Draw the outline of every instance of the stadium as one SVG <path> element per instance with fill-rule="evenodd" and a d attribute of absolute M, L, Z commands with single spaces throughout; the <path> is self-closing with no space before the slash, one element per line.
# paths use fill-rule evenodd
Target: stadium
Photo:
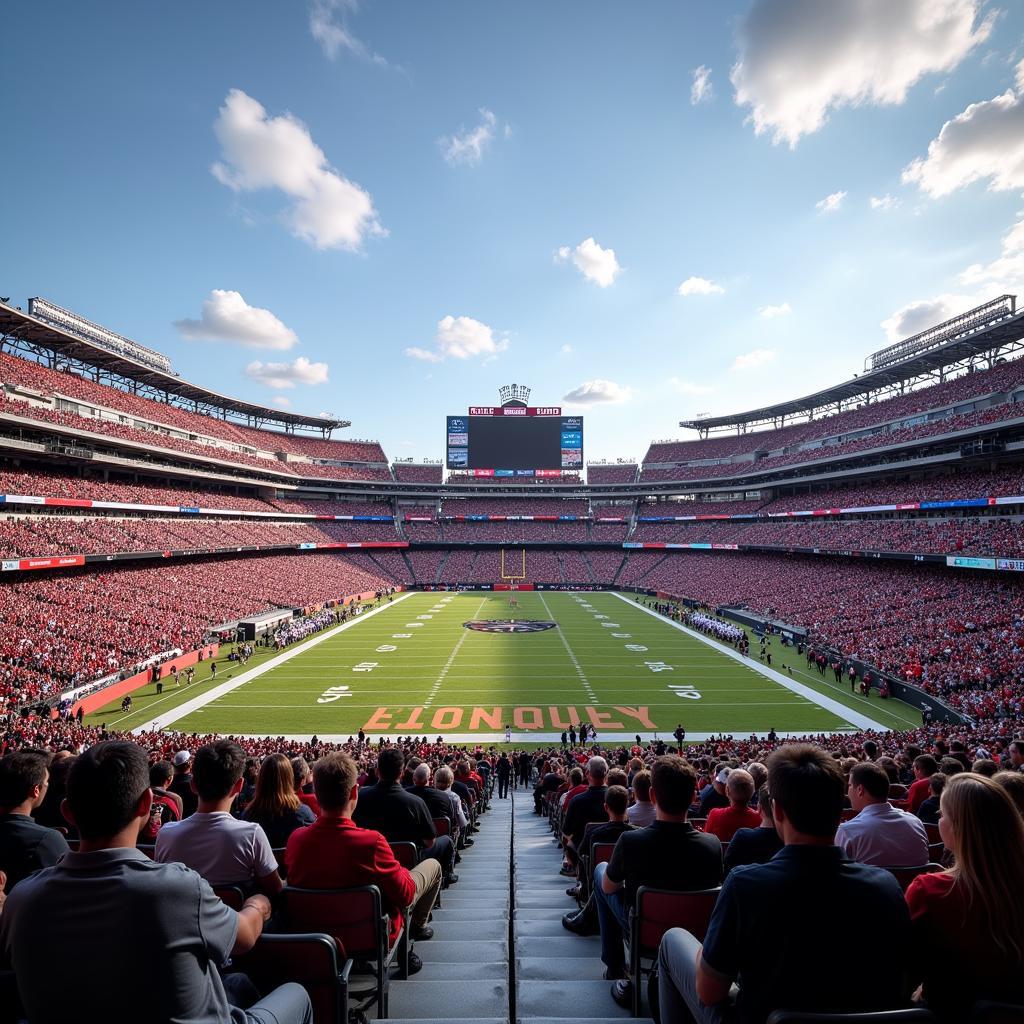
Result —
<path fill-rule="evenodd" d="M 392 448 L 388 406 L 400 389 L 382 353 L 377 373 L 348 375 L 346 386 L 379 399 L 379 417 L 308 414 L 234 386 L 217 362 L 180 374 L 175 354 L 135 333 L 113 290 L 82 307 L 58 293 L 0 301 L 0 1024 L 49 1021 L 466 1022 L 533 1024 L 637 1018 L 661 1022 L 1022 1024 L 1024 1014 L 1024 314 L 1012 289 L 993 288 L 948 300 L 922 328 L 861 348 L 862 367 L 810 391 L 799 359 L 786 367 L 788 390 L 764 387 L 764 404 L 676 417 L 676 437 L 650 441 L 640 460 L 608 450 L 601 409 L 562 395 L 541 363 L 525 385 L 490 363 L 509 346 L 475 320 L 438 329 L 438 352 L 405 349 L 427 368 L 483 353 L 482 368 L 439 416 L 420 385 L 405 414 L 435 456 L 416 460 Z M 386 67 L 347 33 L 357 4 L 312 3 L 310 31 L 319 45 Z M 232 167 L 226 117 L 251 98 L 233 89 L 217 123 L 225 161 L 211 174 L 235 193 L 266 187 Z M 444 151 L 452 166 L 500 138 L 491 113 L 480 136 Z M 290 346 L 269 310 L 245 307 L 278 349 Z M 584 244 L 554 254 L 604 290 L 588 263 Z M 712 296 L 724 288 L 694 276 L 677 293 Z M 301 135 L 307 127 L 288 113 L 266 124 Z M 288 365 L 255 363 L 245 371 L 283 379 Z M 322 251 L 315 227 L 292 226 L 292 235 Z M 754 13 L 783 17 L 776 0 L 754 0 Z M 39 965 L 59 950 L 61 986 Z M 320 151 L 314 174 L 336 175 Z"/>

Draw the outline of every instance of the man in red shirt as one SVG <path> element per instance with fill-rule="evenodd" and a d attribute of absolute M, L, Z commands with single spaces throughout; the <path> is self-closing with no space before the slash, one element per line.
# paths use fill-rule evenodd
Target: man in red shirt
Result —
<path fill-rule="evenodd" d="M 433 930 L 426 924 L 441 887 L 441 866 L 436 860 L 425 860 L 409 871 L 398 863 L 388 842 L 379 832 L 358 827 L 351 818 L 358 800 L 357 767 L 347 755 L 337 752 L 318 759 L 313 772 L 314 790 L 322 812 L 315 823 L 295 830 L 289 838 L 285 853 L 289 884 L 300 888 L 337 889 L 373 884 L 380 889 L 385 911 L 390 917 L 390 942 L 394 942 L 402 924 L 404 908 L 412 904 L 410 935 L 415 940 L 424 941 L 432 938 Z M 414 973 L 423 966 L 418 955 L 409 953 L 409 972 Z"/>
<path fill-rule="evenodd" d="M 915 758 L 913 764 L 913 771 L 915 780 L 910 786 L 907 793 L 906 809 L 916 815 L 923 802 L 930 797 L 930 777 L 938 771 L 938 765 L 934 757 L 929 754 L 922 754 Z"/>
<path fill-rule="evenodd" d="M 728 843 L 739 828 L 757 828 L 760 824 L 760 815 L 748 807 L 754 791 L 753 777 L 742 768 L 731 771 L 725 784 L 729 803 L 728 807 L 715 808 L 710 811 L 704 828 L 705 833 L 717 836 L 723 844 Z"/>

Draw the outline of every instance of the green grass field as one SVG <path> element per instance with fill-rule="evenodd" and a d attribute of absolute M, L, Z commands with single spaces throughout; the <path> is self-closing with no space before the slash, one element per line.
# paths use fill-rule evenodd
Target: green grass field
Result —
<path fill-rule="evenodd" d="M 708 733 L 815 732 L 863 727 L 861 716 L 890 729 L 918 724 L 918 713 L 901 703 L 851 695 L 849 688 L 803 670 L 804 659 L 773 641 L 773 668 L 814 692 L 802 695 L 761 674 L 757 657 L 740 663 L 638 606 L 630 595 L 625 601 L 613 593 L 526 592 L 518 594 L 519 609 L 510 609 L 507 593 L 413 593 L 308 647 L 295 645 L 281 662 L 263 650 L 242 670 L 220 657 L 216 684 L 203 665 L 192 688 L 171 689 L 158 698 L 152 686 L 135 692 L 133 712 L 122 717 L 118 702 L 92 715 L 87 721 L 120 729 L 139 728 L 156 719 L 164 726 L 185 732 L 345 737 L 363 727 L 369 735 L 495 735 L 510 723 L 517 738 L 546 738 L 580 719 L 595 725 L 600 739 L 670 733 L 681 721 L 692 739 Z M 464 628 L 465 621 L 509 619 L 555 621 L 557 627 L 531 633 L 478 632 Z M 209 693 L 269 662 L 274 666 L 227 693 Z"/>

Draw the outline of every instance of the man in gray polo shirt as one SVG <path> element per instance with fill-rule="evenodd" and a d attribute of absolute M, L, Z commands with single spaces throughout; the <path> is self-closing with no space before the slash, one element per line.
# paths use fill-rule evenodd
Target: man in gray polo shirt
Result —
<path fill-rule="evenodd" d="M 223 904 L 199 875 L 180 864 L 155 863 L 135 848 L 140 830 L 149 817 L 152 800 L 146 754 L 135 743 L 112 741 L 98 743 L 77 758 L 67 780 L 66 817 L 77 826 L 81 837 L 80 851 L 66 854 L 59 864 L 31 875 L 12 891 L 0 916 L 0 964 L 13 966 L 28 1019 L 35 1024 L 70 1020 L 144 1023 L 180 1020 L 206 1024 L 311 1024 L 310 1001 L 301 985 L 285 984 L 246 1009 L 232 1005 L 216 967 L 253 947 L 270 913 L 270 903 L 263 895 L 252 895 L 238 913 Z M 68 951 L 55 984 L 52 955 L 57 949 Z M 244 984 L 230 983 L 232 994 L 252 987 Z"/>

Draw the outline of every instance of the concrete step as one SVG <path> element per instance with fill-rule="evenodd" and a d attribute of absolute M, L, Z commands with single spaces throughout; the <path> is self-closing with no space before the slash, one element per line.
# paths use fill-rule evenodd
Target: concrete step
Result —
<path fill-rule="evenodd" d="M 508 919 L 494 919 L 486 921 L 475 921 L 468 919 L 457 921 L 439 918 L 437 914 L 445 912 L 441 911 L 436 913 L 431 925 L 434 929 L 435 937 L 425 942 L 416 943 L 417 950 L 434 942 L 450 940 L 505 940 L 508 934 Z"/>
<path fill-rule="evenodd" d="M 517 1017 L 517 1024 L 564 1024 L 565 1018 L 549 1017 Z M 588 1024 L 621 1024 L 622 1017 L 596 1017 L 590 1016 L 586 1018 Z M 654 1024 L 651 1017 L 634 1018 L 636 1024 Z M 414 1024 L 414 1022 L 405 1022 L 405 1024 Z"/>
<path fill-rule="evenodd" d="M 563 930 L 563 936 L 529 936 L 515 939 L 515 956 L 535 956 L 577 958 L 600 958 L 600 936 L 579 937 L 571 934 Z"/>
<path fill-rule="evenodd" d="M 546 906 L 542 907 L 526 907 L 518 906 L 513 914 L 518 927 L 520 921 L 560 920 L 564 914 L 574 912 L 577 905 L 566 897 L 565 906 L 553 907 Z M 435 910 L 435 918 L 437 913 Z"/>
<path fill-rule="evenodd" d="M 494 1017 L 462 1018 L 463 1024 L 508 1024 L 508 1016 L 503 1017 Z M 401 1024 L 442 1024 L 449 1018 L 445 1017 L 422 1018 L 424 1017 L 412 1018 L 406 1017 L 401 1019 Z M 395 1020 L 393 1012 L 390 1019 Z"/>
<path fill-rule="evenodd" d="M 516 917 L 515 934 L 517 938 L 522 937 L 565 936 L 571 934 L 561 925 L 561 919 L 535 919 L 527 917 L 521 918 Z"/>
<path fill-rule="evenodd" d="M 520 1019 L 543 1017 L 557 1019 L 593 1020 L 598 1018 L 619 1019 L 631 1017 L 630 1011 L 619 1007 L 610 996 L 611 983 L 607 981 L 579 981 L 562 979 L 555 981 L 517 981 L 516 1009 Z"/>
<path fill-rule="evenodd" d="M 425 964 L 431 962 L 464 963 L 470 960 L 480 962 L 494 962 L 507 961 L 507 942 L 495 940 L 476 941 L 469 939 L 460 941 L 439 939 L 435 938 L 428 942 L 416 943 L 414 948 Z"/>
<path fill-rule="evenodd" d="M 507 1014 L 509 1003 L 508 987 L 506 982 L 497 980 L 483 981 L 473 985 L 461 986 L 447 980 L 431 981 L 421 981 L 414 977 L 408 981 L 391 983 L 389 994 L 389 1019 L 399 1019 L 416 1015 L 450 1020 L 478 1019 L 502 1013 Z"/>
<path fill-rule="evenodd" d="M 437 933 L 441 925 L 469 922 L 481 922 L 500 921 L 507 926 L 508 921 L 506 905 L 496 909 L 491 913 L 486 913 L 486 904 L 478 906 L 465 907 L 449 906 L 447 901 L 443 908 L 434 910 L 432 924 Z"/>
<path fill-rule="evenodd" d="M 472 960 L 457 962 L 433 962 L 425 961 L 422 971 L 409 980 L 472 982 L 483 980 L 492 980 L 507 981 L 509 971 L 507 961 L 479 962 Z"/>
<path fill-rule="evenodd" d="M 604 966 L 598 957 L 545 957 L 523 956 L 516 959 L 516 977 L 518 981 L 537 980 L 555 980 L 571 979 L 585 981 L 603 981 Z"/>

